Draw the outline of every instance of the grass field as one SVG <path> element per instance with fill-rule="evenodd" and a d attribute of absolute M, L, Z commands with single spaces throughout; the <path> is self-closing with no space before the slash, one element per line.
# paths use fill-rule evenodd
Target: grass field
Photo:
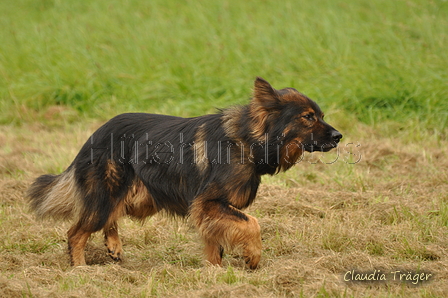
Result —
<path fill-rule="evenodd" d="M 19 0 L 0 2 L 0 279 L 0 297 L 145 297 L 149 296 L 204 297 L 445 297 L 448 292 L 448 61 L 448 1 L 401 0 L 353 1 L 158 1 L 106 1 Z M 223 268 L 208 266 L 202 261 L 202 243 L 189 223 L 157 215 L 142 225 L 125 218 L 122 224 L 125 260 L 117 265 L 107 258 L 101 235 L 94 235 L 87 246 L 87 267 L 70 268 L 66 251 L 66 232 L 70 223 L 38 222 L 28 210 L 22 195 L 33 179 L 42 174 L 63 172 L 90 134 L 112 115 L 130 111 L 144 111 L 194 117 L 229 105 L 247 103 L 255 76 L 262 76 L 277 88 L 294 87 L 317 101 L 326 113 L 326 119 L 345 135 L 338 153 L 308 155 L 301 163 L 286 173 L 264 178 L 257 200 L 247 211 L 258 218 L 261 225 L 264 249 L 260 269 L 247 271 L 236 251 L 226 254 Z M 352 273 L 371 273 L 375 271 L 388 274 L 384 282 L 347 282 Z M 406 280 L 407 272 L 432 274 L 427 282 L 398 282 L 401 273 Z"/>

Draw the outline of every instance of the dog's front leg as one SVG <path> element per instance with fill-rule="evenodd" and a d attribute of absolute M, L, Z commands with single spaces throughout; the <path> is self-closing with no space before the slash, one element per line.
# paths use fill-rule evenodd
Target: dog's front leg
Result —
<path fill-rule="evenodd" d="M 262 245 L 260 231 L 260 227 L 256 218 L 246 214 L 220 200 L 199 200 L 194 202 L 191 211 L 191 216 L 206 245 L 205 250 L 207 261 L 215 265 L 221 265 L 223 248 L 237 248 L 239 247 L 243 249 L 243 256 L 247 265 L 251 270 L 257 267 L 261 257 L 261 251 Z"/>

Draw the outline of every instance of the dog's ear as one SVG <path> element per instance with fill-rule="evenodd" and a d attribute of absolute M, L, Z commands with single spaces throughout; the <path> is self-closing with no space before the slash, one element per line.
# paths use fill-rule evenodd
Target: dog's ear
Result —
<path fill-rule="evenodd" d="M 252 123 L 251 127 L 253 136 L 258 139 L 262 138 L 268 127 L 270 122 L 268 119 L 277 115 L 280 109 L 281 95 L 265 80 L 259 77 L 257 77 L 254 84 L 254 92 L 252 100 L 250 106 L 250 115 L 252 119 Z"/>
<path fill-rule="evenodd" d="M 272 87 L 267 81 L 260 77 L 257 77 L 254 83 L 254 92 L 253 99 L 254 103 L 256 103 L 267 108 L 271 107 L 280 102 L 280 95 L 277 90 Z"/>

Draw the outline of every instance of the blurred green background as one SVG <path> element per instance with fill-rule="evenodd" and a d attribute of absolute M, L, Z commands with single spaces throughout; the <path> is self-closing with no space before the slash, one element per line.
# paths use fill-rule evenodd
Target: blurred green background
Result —
<path fill-rule="evenodd" d="M 293 1 L 230 0 L 226 1 L 121 0 L 82 0 L 74 1 L 52 0 L 0 1 L 0 124 L 16 125 L 32 121 L 48 121 L 48 109 L 60 106 L 61 121 L 72 122 L 84 118 L 106 119 L 116 114 L 131 111 L 157 112 L 183 116 L 195 116 L 234 104 L 245 104 L 250 96 L 253 80 L 257 76 L 265 77 L 275 88 L 294 87 L 317 101 L 330 117 L 332 112 L 342 126 L 353 126 L 358 121 L 380 129 L 389 126 L 388 133 L 411 129 L 422 138 L 429 134 L 447 138 L 448 108 L 448 0 L 369 0 L 341 1 L 337 0 Z"/>

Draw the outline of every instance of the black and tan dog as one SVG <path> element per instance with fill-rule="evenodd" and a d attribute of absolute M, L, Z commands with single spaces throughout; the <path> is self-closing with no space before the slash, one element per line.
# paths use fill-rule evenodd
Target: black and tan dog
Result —
<path fill-rule="evenodd" d="M 70 166 L 61 175 L 45 175 L 38 177 L 28 190 L 27 196 L 33 209 L 39 217 L 53 217 L 57 219 L 73 219 L 75 224 L 68 230 L 68 244 L 72 265 L 85 265 L 84 249 L 89 236 L 96 231 L 103 230 L 109 255 L 117 261 L 123 253 L 118 233 L 117 220 L 125 214 L 141 220 L 163 210 L 169 214 L 190 218 L 204 240 L 206 259 L 213 264 L 221 264 L 224 248 L 241 247 L 248 268 L 256 268 L 260 260 L 262 244 L 259 224 L 255 218 L 241 211 L 254 201 L 262 174 L 273 174 L 289 169 L 300 159 L 305 151 L 328 151 L 336 147 L 342 135 L 323 120 L 323 113 L 315 102 L 292 88 L 277 90 L 261 78 L 256 78 L 253 97 L 249 105 L 232 107 L 220 111 L 216 114 L 187 118 L 141 113 L 129 113 L 116 116 L 96 131 L 84 145 Z"/>

